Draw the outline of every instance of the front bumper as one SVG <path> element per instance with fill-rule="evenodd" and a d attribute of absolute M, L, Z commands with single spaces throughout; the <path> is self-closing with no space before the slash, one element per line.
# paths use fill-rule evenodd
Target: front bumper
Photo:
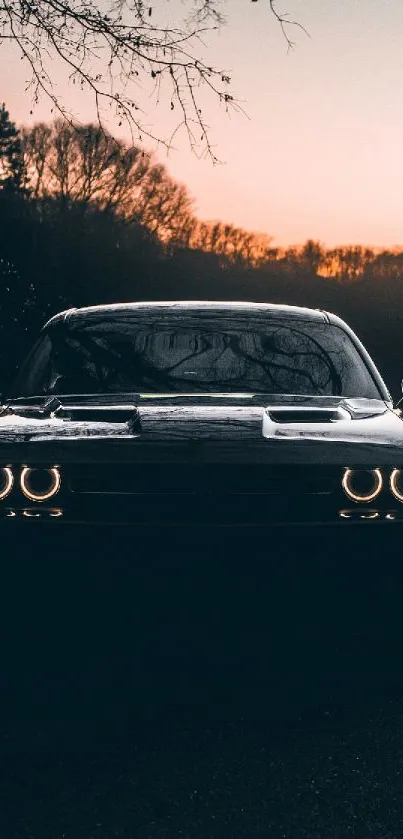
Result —
<path fill-rule="evenodd" d="M 59 528 L 63 526 L 126 526 L 138 529 L 228 529 L 232 530 L 251 529 L 324 528 L 349 529 L 355 526 L 374 529 L 379 527 L 398 528 L 403 522 L 403 506 L 386 508 L 371 506 L 340 506 L 335 508 L 319 503 L 312 505 L 298 504 L 268 504 L 266 499 L 250 499 L 241 503 L 234 501 L 224 503 L 222 499 L 167 499 L 162 501 L 154 496 L 149 499 L 111 501 L 103 498 L 95 501 L 55 506 L 32 504 L 21 507 L 1 506 L 0 511 L 0 524 L 3 531 L 14 526 L 19 522 L 28 528 L 42 524 Z"/>

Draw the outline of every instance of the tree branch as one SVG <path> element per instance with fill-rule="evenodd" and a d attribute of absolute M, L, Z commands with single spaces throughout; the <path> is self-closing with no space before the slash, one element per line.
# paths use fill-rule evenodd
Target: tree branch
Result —
<path fill-rule="evenodd" d="M 71 82 L 89 90 L 92 94 L 99 124 L 104 125 L 104 107 L 109 108 L 122 125 L 124 121 L 130 128 L 132 141 L 146 138 L 170 148 L 180 128 L 185 128 L 191 149 L 197 154 L 218 162 L 210 138 L 210 129 L 205 120 L 201 106 L 201 94 L 204 89 L 228 110 L 242 111 L 231 90 L 231 79 L 225 71 L 208 65 L 201 57 L 205 36 L 226 23 L 221 8 L 227 0 L 189 0 L 194 10 L 178 27 L 162 26 L 152 20 L 152 10 L 146 0 L 112 0 L 105 13 L 97 4 L 97 0 L 0 0 L 0 45 L 3 39 L 14 41 L 22 56 L 28 62 L 31 77 L 27 87 L 34 90 L 33 105 L 43 93 L 59 113 L 73 125 L 74 120 L 70 112 L 65 108 L 52 83 L 50 63 L 55 56 L 68 70 Z M 179 117 L 177 126 L 168 138 L 158 137 L 145 123 L 146 116 L 134 91 L 144 91 L 153 87 L 160 103 L 163 79 L 166 85 L 166 95 L 172 111 L 178 106 Z M 277 10 L 276 0 L 269 0 L 270 11 L 280 26 L 289 49 L 294 45 L 289 34 L 289 27 L 298 27 L 306 32 L 303 26 Z"/>

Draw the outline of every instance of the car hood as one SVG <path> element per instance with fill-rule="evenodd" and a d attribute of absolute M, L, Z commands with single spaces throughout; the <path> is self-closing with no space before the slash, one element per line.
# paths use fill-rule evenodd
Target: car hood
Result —
<path fill-rule="evenodd" d="M 20 444 L 64 441 L 107 440 L 139 442 L 212 441 L 225 443 L 246 440 L 270 444 L 314 442 L 390 446 L 403 447 L 403 423 L 399 415 L 384 401 L 358 398 L 288 396 L 264 394 L 179 394 L 137 394 L 113 396 L 63 396 L 59 398 L 28 399 L 11 401 L 0 416 L 0 447 Z"/>

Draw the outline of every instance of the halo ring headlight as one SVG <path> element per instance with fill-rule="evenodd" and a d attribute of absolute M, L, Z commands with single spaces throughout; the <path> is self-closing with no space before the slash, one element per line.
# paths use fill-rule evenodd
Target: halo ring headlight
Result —
<path fill-rule="evenodd" d="M 368 503 L 372 501 L 378 496 L 382 489 L 383 485 L 383 481 L 382 474 L 379 468 L 367 470 L 356 470 L 347 468 L 344 473 L 342 481 L 343 490 L 350 499 L 358 503 Z M 373 484 L 369 491 L 361 493 L 354 489 L 354 478 L 364 473 L 366 476 L 371 475 L 373 479 Z"/>
<path fill-rule="evenodd" d="M 10 467 L 4 467 L 0 469 L 0 501 L 6 498 L 10 493 L 13 487 L 14 483 L 14 476 L 12 471 Z"/>
<path fill-rule="evenodd" d="M 390 478 L 390 487 L 393 494 L 395 498 L 401 502 L 403 502 L 403 471 L 399 469 L 395 468 L 392 472 Z"/>
<path fill-rule="evenodd" d="M 61 476 L 58 468 L 54 467 L 42 469 L 35 469 L 28 467 L 24 467 L 21 472 L 20 481 L 21 489 L 24 495 L 30 500 L 36 502 L 44 502 L 56 495 L 60 488 L 61 484 Z M 32 473 L 37 473 L 40 472 L 45 473 L 49 478 L 49 485 L 40 490 L 36 490 L 32 483 Z"/>

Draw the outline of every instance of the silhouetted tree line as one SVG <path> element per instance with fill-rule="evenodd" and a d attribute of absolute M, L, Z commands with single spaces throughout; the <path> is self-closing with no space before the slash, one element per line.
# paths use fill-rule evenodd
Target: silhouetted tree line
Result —
<path fill-rule="evenodd" d="M 94 125 L 76 128 L 62 121 L 17 130 L 4 107 L 0 108 L 0 389 L 4 392 L 44 321 L 54 313 L 68 307 L 120 301 L 171 299 L 241 299 L 295 304 L 329 309 L 347 320 L 363 339 L 377 363 L 395 397 L 399 397 L 403 366 L 400 356 L 400 341 L 403 325 L 403 251 L 377 251 L 359 246 L 327 249 L 313 239 L 301 247 L 282 249 L 273 247 L 270 237 L 251 233 L 228 224 L 200 222 L 194 215 L 193 203 L 185 187 L 174 181 L 163 167 L 138 148 L 128 147 Z"/>

